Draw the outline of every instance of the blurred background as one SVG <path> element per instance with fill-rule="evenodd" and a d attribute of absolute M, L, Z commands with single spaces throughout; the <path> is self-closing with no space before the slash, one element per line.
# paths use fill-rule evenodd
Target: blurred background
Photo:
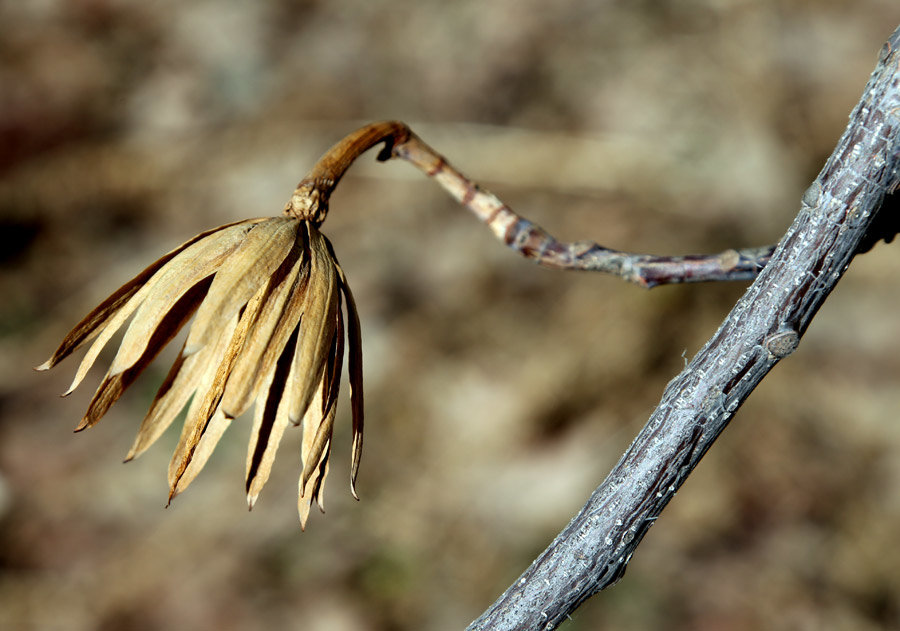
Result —
<path fill-rule="evenodd" d="M 112 344 L 82 389 L 61 400 L 78 362 L 71 359 L 50 373 L 33 372 L 83 314 L 156 257 L 200 231 L 241 218 L 277 213 L 318 154 L 369 120 L 401 118 L 458 167 L 558 237 L 656 253 L 711 252 L 776 242 L 798 210 L 800 196 L 825 161 L 900 15 L 896 0 L 683 0 L 679 2 L 570 0 L 247 2 L 231 1 L 1 0 L 0 8 L 0 629 L 176 629 L 434 630 L 463 628 L 506 588 L 576 512 L 640 429 L 668 382 L 709 337 L 744 289 L 741 284 L 662 287 L 648 292 L 606 276 L 547 271 L 517 257 L 425 177 L 406 164 L 379 164 L 367 153 L 340 184 L 325 228 L 350 279 L 363 319 L 367 428 L 358 504 L 348 495 L 349 408 L 342 402 L 324 516 L 315 511 L 302 534 L 295 514 L 300 433 L 287 435 L 268 486 L 248 515 L 242 482 L 249 420 L 236 421 L 196 483 L 166 510 L 166 468 L 178 429 L 134 463 L 120 464 L 173 354 L 164 355 L 95 429 L 71 435 L 115 349 Z M 566 629 L 900 629 L 900 387 L 900 293 L 895 285 L 900 249 L 882 244 L 857 259 L 794 353 L 765 380 L 645 538 L 621 583 L 584 604 Z"/>

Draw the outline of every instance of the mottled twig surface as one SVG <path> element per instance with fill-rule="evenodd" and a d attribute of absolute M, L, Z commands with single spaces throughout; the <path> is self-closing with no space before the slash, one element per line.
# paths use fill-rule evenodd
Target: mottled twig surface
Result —
<path fill-rule="evenodd" d="M 520 216 L 493 194 L 483 189 L 457 170 L 444 158 L 411 132 L 407 141 L 394 145 L 393 154 L 413 164 L 435 180 L 457 200 L 467 207 L 490 228 L 498 239 L 525 257 L 549 268 L 606 272 L 648 288 L 666 284 L 689 282 L 752 280 L 769 260 L 775 246 L 735 250 L 730 249 L 718 254 L 675 256 L 659 256 L 618 251 L 587 241 L 570 243 L 560 242 L 542 228 Z"/>
<path fill-rule="evenodd" d="M 799 214 L 772 254 L 770 260 L 715 333 L 684 370 L 669 383 L 656 410 L 625 454 L 577 515 L 510 588 L 468 629 L 473 630 L 553 629 L 590 596 L 619 580 L 641 539 L 747 397 L 774 366 L 793 352 L 823 301 L 834 288 L 865 239 L 886 194 L 897 189 L 900 154 L 900 28 L 884 46 L 878 64 L 850 118 L 848 126 L 818 177 L 804 194 Z M 484 219 L 500 238 L 534 259 L 561 267 L 591 268 L 574 262 L 586 257 L 594 246 L 563 246 L 517 216 L 495 198 L 479 190 L 414 139 L 395 147 L 395 153 L 423 168 Z"/>

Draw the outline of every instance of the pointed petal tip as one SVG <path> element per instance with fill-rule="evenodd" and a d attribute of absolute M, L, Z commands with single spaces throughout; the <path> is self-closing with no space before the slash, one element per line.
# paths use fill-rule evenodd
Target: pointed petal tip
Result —
<path fill-rule="evenodd" d="M 309 504 L 307 501 L 305 508 L 303 507 L 300 508 L 299 520 L 300 520 L 301 531 L 305 531 L 309 515 Z"/>
<path fill-rule="evenodd" d="M 110 365 L 108 372 L 108 377 L 114 377 L 122 373 L 129 368 L 133 367 L 131 366 L 118 365 L 115 361 Z M 73 384 L 72 389 L 76 388 L 78 384 L 77 382 Z"/>
<path fill-rule="evenodd" d="M 85 417 L 78 424 L 73 431 L 74 433 L 78 433 L 89 427 L 89 422 L 87 417 Z"/>
<path fill-rule="evenodd" d="M 355 484 L 351 482 L 350 489 L 351 494 L 352 496 L 356 501 L 360 501 L 360 498 L 356 490 L 355 485 Z"/>
<path fill-rule="evenodd" d="M 73 379 L 68 389 L 60 396 L 65 397 L 69 395 L 76 390 L 79 385 L 80 385 L 87 374 L 87 370 L 82 370 L 81 366 Z M 105 378 L 114 376 L 111 371 L 106 374 Z"/>
<path fill-rule="evenodd" d="M 194 343 L 196 344 L 186 345 L 182 352 L 182 357 L 186 358 L 196 353 L 203 348 L 204 344 Z"/>
<path fill-rule="evenodd" d="M 33 370 L 38 371 L 46 371 L 50 369 L 55 365 L 53 362 L 52 358 L 37 366 L 33 367 Z"/>
<path fill-rule="evenodd" d="M 258 498 L 258 494 L 249 494 L 248 492 L 247 498 L 248 508 L 248 512 L 252 510 Z"/>
<path fill-rule="evenodd" d="M 170 486 L 166 507 L 168 507 L 176 497 L 180 495 L 185 489 L 179 485 L 180 480 L 181 482 L 180 477 L 175 483 Z"/>

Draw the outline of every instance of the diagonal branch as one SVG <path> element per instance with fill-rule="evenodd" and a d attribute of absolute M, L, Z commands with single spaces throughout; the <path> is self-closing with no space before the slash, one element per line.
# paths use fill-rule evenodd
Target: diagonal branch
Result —
<path fill-rule="evenodd" d="M 751 392 L 779 361 L 792 353 L 824 300 L 837 284 L 857 251 L 868 248 L 882 231 L 891 237 L 895 229 L 874 223 L 885 196 L 897 189 L 900 179 L 900 27 L 883 47 L 878 63 L 844 133 L 822 171 L 803 196 L 799 214 L 774 251 L 771 258 L 707 344 L 665 389 L 661 402 L 623 457 L 570 523 L 520 577 L 469 629 L 554 629 L 587 598 L 620 579 L 636 547 L 655 520 Z M 394 147 L 394 154 L 424 170 L 487 223 L 500 239 L 526 256 L 553 267 L 606 270 L 646 285 L 667 281 L 666 274 L 642 276 L 638 269 L 646 257 L 610 251 L 593 244 L 563 244 L 517 215 L 495 197 L 471 183 L 413 135 Z M 746 266 L 737 277 L 749 278 L 763 263 L 767 250 L 710 257 L 653 260 L 673 270 L 667 282 L 718 278 L 735 270 L 746 256 Z M 887 225 L 897 227 L 893 217 Z"/>

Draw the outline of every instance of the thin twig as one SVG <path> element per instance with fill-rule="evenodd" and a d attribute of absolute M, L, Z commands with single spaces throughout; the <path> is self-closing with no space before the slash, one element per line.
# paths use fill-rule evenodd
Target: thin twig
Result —
<path fill-rule="evenodd" d="M 689 364 L 665 389 L 661 402 L 626 453 L 569 524 L 508 590 L 471 626 L 469 630 L 553 629 L 592 594 L 618 581 L 639 542 L 744 401 L 775 364 L 793 352 L 821 304 L 836 285 L 866 237 L 887 193 L 895 191 L 900 179 L 900 27 L 883 47 L 878 65 L 851 117 L 847 128 L 820 174 L 804 195 L 799 213 L 767 264 L 713 336 Z M 497 217 L 486 217 L 490 226 L 505 229 L 519 221 L 488 197 L 484 209 L 495 203 Z M 470 203 L 479 193 L 467 185 L 454 195 Z M 431 169 L 437 178 L 448 169 L 437 165 Z M 459 187 L 463 181 L 454 176 L 445 179 Z"/>
<path fill-rule="evenodd" d="M 457 170 L 443 157 L 410 131 L 408 139 L 395 145 L 392 154 L 409 162 L 434 179 L 457 200 L 468 208 L 491 229 L 497 238 L 524 257 L 550 268 L 606 272 L 648 288 L 664 284 L 690 282 L 752 280 L 768 262 L 775 246 L 735 250 L 730 249 L 718 254 L 675 256 L 659 256 L 618 251 L 587 241 L 570 243 L 560 242 L 542 228 L 520 216 L 497 197 L 479 186 Z"/>

